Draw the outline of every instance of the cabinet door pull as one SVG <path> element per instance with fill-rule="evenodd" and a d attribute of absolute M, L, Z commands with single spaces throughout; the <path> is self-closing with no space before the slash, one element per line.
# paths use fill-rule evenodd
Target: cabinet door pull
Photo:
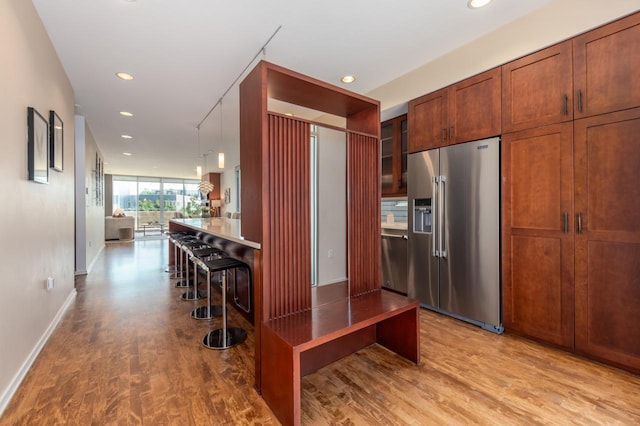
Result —
<path fill-rule="evenodd" d="M 568 98 L 567 94 L 564 94 L 563 99 L 563 107 L 564 115 L 568 115 Z"/>
<path fill-rule="evenodd" d="M 578 234 L 582 234 L 582 216 L 581 212 L 579 212 L 577 218 L 578 227 L 577 232 Z"/>
<path fill-rule="evenodd" d="M 443 128 L 442 131 L 442 141 L 445 141 L 446 139 L 446 128 Z"/>
<path fill-rule="evenodd" d="M 451 141 L 453 137 L 453 127 L 451 124 L 449 127 L 449 140 Z"/>
<path fill-rule="evenodd" d="M 578 111 L 581 112 L 582 112 L 582 93 L 580 89 L 578 91 Z"/>
<path fill-rule="evenodd" d="M 565 234 L 569 232 L 568 223 L 568 212 L 564 212 L 564 232 Z"/>

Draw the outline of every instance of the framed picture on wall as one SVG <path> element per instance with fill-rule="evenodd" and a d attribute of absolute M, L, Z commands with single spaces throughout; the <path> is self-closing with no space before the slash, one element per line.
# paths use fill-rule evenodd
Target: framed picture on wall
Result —
<path fill-rule="evenodd" d="M 63 171 L 63 123 L 62 121 L 55 111 L 51 110 L 49 116 L 49 124 L 50 122 L 49 131 L 50 167 L 57 171 Z"/>
<path fill-rule="evenodd" d="M 40 183 L 48 183 L 49 155 L 48 151 L 49 143 L 49 128 L 47 120 L 32 107 L 28 107 L 27 121 L 28 127 L 28 179 Z"/>

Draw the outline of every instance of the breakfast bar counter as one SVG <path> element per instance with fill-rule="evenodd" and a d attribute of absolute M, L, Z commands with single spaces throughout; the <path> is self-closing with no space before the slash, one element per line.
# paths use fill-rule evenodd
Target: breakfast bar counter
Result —
<path fill-rule="evenodd" d="M 170 219 L 169 226 L 169 232 L 184 232 L 195 235 L 208 244 L 225 252 L 227 256 L 237 259 L 247 264 L 249 268 L 249 273 L 240 269 L 228 272 L 227 298 L 245 318 L 253 324 L 256 310 L 256 302 L 253 290 L 261 281 L 260 264 L 261 260 L 260 253 L 260 244 L 244 239 L 241 235 L 241 220 L 226 218 L 193 218 L 179 219 Z M 168 251 L 169 265 L 174 265 L 174 251 L 172 245 Z"/>
<path fill-rule="evenodd" d="M 260 244 L 255 242 L 244 239 L 241 234 L 241 219 L 219 218 L 189 218 L 181 219 L 175 218 L 170 220 L 170 231 L 182 230 L 178 228 L 185 227 L 193 231 L 199 231 L 256 249 L 261 249 Z"/>

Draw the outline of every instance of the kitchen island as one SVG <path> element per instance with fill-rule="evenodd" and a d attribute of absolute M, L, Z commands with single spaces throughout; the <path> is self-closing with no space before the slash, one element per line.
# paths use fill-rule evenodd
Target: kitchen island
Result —
<path fill-rule="evenodd" d="M 251 278 L 244 270 L 230 271 L 228 276 L 227 299 L 232 301 L 237 310 L 249 321 L 254 324 L 256 306 L 253 289 L 260 284 L 261 278 L 259 269 L 261 244 L 244 239 L 241 235 L 241 219 L 219 218 L 189 218 L 183 219 L 173 218 L 169 224 L 169 231 L 174 232 L 184 232 L 195 235 L 202 232 L 201 239 L 212 246 L 222 250 L 229 256 L 242 261 L 249 266 Z M 173 246 L 170 242 L 169 257 L 169 266 L 174 264 L 174 253 Z"/>

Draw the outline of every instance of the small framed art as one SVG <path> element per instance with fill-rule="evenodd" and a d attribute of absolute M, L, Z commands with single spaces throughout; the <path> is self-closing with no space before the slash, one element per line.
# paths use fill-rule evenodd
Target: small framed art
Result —
<path fill-rule="evenodd" d="M 27 121 L 28 127 L 28 179 L 40 183 L 48 183 L 49 155 L 48 156 L 49 138 L 49 128 L 47 120 L 32 107 L 28 107 Z"/>
<path fill-rule="evenodd" d="M 62 121 L 55 111 L 51 110 L 49 116 L 49 145 L 50 153 L 49 157 L 50 161 L 50 168 L 60 172 L 63 171 L 63 123 Z"/>

